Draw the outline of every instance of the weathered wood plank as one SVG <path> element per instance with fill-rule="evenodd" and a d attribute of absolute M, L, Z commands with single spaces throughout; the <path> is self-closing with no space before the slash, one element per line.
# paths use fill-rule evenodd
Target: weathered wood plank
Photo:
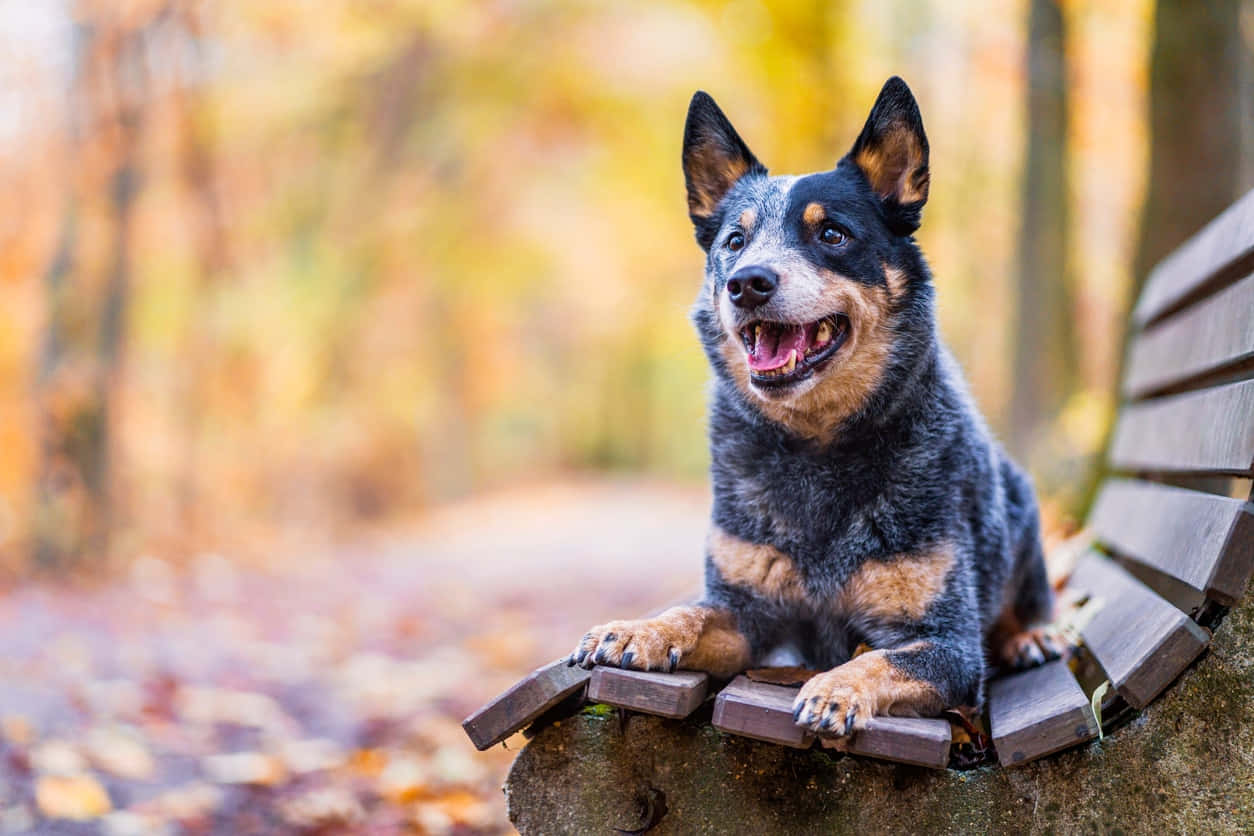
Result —
<path fill-rule="evenodd" d="M 1223 284 L 1225 279 L 1248 272 L 1254 263 L 1254 189 L 1246 194 L 1153 268 L 1146 280 L 1144 289 L 1133 313 L 1133 321 L 1141 327 L 1212 287 Z"/>
<path fill-rule="evenodd" d="M 1117 692 L 1134 708 L 1143 708 L 1183 672 L 1209 643 L 1209 633 L 1110 560 L 1093 551 L 1080 558 L 1068 585 L 1101 600 L 1101 605 L 1081 631 L 1084 642 L 1102 667 Z"/>
<path fill-rule="evenodd" d="M 685 718 L 702 703 L 707 693 L 709 676 L 703 672 L 679 671 L 672 673 L 634 671 L 607 667 L 595 667 L 587 690 L 589 700 L 656 715 L 673 718 Z"/>
<path fill-rule="evenodd" d="M 1132 344 L 1122 391 L 1134 399 L 1226 368 L 1238 367 L 1254 358 L 1254 273 L 1240 281 L 1140 334 Z"/>
<path fill-rule="evenodd" d="M 996 680 L 989 685 L 989 708 L 991 735 L 999 760 L 1004 767 L 1018 765 L 1098 737 L 1098 726 L 1090 702 L 1064 662 L 1059 660 Z"/>
<path fill-rule="evenodd" d="M 463 721 L 463 728 L 478 750 L 484 750 L 500 742 L 531 723 L 563 700 L 584 689 L 591 675 L 589 671 L 568 664 L 564 658 L 538 669 L 486 704 Z"/>
<path fill-rule="evenodd" d="M 1185 611 L 1199 604 L 1203 596 L 1229 606 L 1243 595 L 1254 565 L 1254 506 L 1245 501 L 1135 480 L 1111 479 L 1104 484 L 1087 523 L 1099 540 L 1114 551 L 1182 582 L 1198 594 L 1190 600 L 1172 600 Z"/>
<path fill-rule="evenodd" d="M 857 731 L 847 740 L 821 738 L 821 745 L 855 754 L 931 768 L 942 769 L 948 767 L 952 738 L 952 730 L 948 720 L 937 718 L 896 717 L 874 717 L 867 721 L 866 727 Z"/>
<path fill-rule="evenodd" d="M 1111 464 L 1116 470 L 1151 472 L 1189 472 L 1243 476 L 1254 474 L 1254 380 L 1247 380 L 1198 391 L 1164 397 L 1126 406 L 1118 419 L 1111 447 Z"/>
<path fill-rule="evenodd" d="M 719 693 L 716 699 L 712 723 L 721 731 L 796 748 L 808 748 L 813 742 L 813 735 L 793 722 L 792 713 L 793 702 L 798 692 L 796 688 L 753 682 L 743 675 L 737 677 Z"/>

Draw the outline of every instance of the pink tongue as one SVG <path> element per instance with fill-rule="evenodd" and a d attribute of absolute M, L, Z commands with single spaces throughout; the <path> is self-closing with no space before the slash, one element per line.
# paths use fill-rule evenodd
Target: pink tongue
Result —
<path fill-rule="evenodd" d="M 754 349 L 748 356 L 748 364 L 754 371 L 768 371 L 781 367 L 788 362 L 791 352 L 795 349 L 798 359 L 804 356 L 807 345 L 805 326 L 794 325 L 780 328 L 763 327 Z"/>

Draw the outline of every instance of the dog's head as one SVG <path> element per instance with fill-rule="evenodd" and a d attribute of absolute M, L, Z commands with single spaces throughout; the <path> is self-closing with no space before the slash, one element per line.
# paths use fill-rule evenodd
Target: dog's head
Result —
<path fill-rule="evenodd" d="M 709 95 L 699 92 L 692 98 L 684 134 L 683 161 L 690 213 L 698 241 L 707 254 L 706 279 L 694 316 L 716 371 L 727 377 L 765 414 L 805 435 L 823 436 L 862 406 L 881 382 L 897 341 L 912 327 L 927 328 L 931 305 L 908 304 L 915 286 L 928 284 L 927 271 L 913 241 L 929 188 L 928 145 L 917 104 L 906 84 L 896 76 L 886 83 L 850 152 L 831 171 L 799 177 L 770 177 Z"/>

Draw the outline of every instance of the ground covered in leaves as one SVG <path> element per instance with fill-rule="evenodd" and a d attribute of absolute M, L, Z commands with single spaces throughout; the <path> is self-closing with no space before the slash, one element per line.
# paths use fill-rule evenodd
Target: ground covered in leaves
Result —
<path fill-rule="evenodd" d="M 567 652 L 587 626 L 607 618 L 632 616 L 699 587 L 706 501 L 702 493 L 651 484 L 592 482 L 520 490 L 443 509 L 413 528 L 348 549 L 276 554 L 261 565 L 207 553 L 182 566 L 153 555 L 137 558 L 124 576 L 84 591 L 41 581 L 0 595 L 0 833 L 108 834 L 112 836 L 191 833 L 508 833 L 500 785 L 513 753 L 504 747 L 478 754 L 460 730 L 460 719 L 529 670 Z"/>

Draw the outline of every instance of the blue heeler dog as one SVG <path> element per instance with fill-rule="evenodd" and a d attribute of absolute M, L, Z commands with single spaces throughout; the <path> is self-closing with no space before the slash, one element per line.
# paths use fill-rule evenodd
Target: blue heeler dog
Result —
<path fill-rule="evenodd" d="M 931 274 L 914 237 L 929 190 L 929 149 L 917 103 L 903 80 L 886 82 L 859 137 L 831 172 L 772 178 L 711 98 L 700 91 L 692 98 L 682 144 L 690 216 L 708 261 L 693 318 L 715 376 L 709 422 L 714 499 L 705 557 L 705 593 L 702 600 L 644 620 L 614 621 L 594 628 L 581 640 L 570 662 L 647 670 L 695 669 L 726 677 L 758 663 L 776 647 L 790 647 L 820 672 L 802 687 L 793 706 L 796 723 L 825 734 L 849 734 L 877 714 L 931 715 L 947 708 L 981 705 L 987 669 L 1035 664 L 1059 651 L 1043 624 L 1051 618 L 1052 596 L 1043 560 L 1033 486 L 992 437 L 969 396 L 958 366 L 938 337 Z"/>

